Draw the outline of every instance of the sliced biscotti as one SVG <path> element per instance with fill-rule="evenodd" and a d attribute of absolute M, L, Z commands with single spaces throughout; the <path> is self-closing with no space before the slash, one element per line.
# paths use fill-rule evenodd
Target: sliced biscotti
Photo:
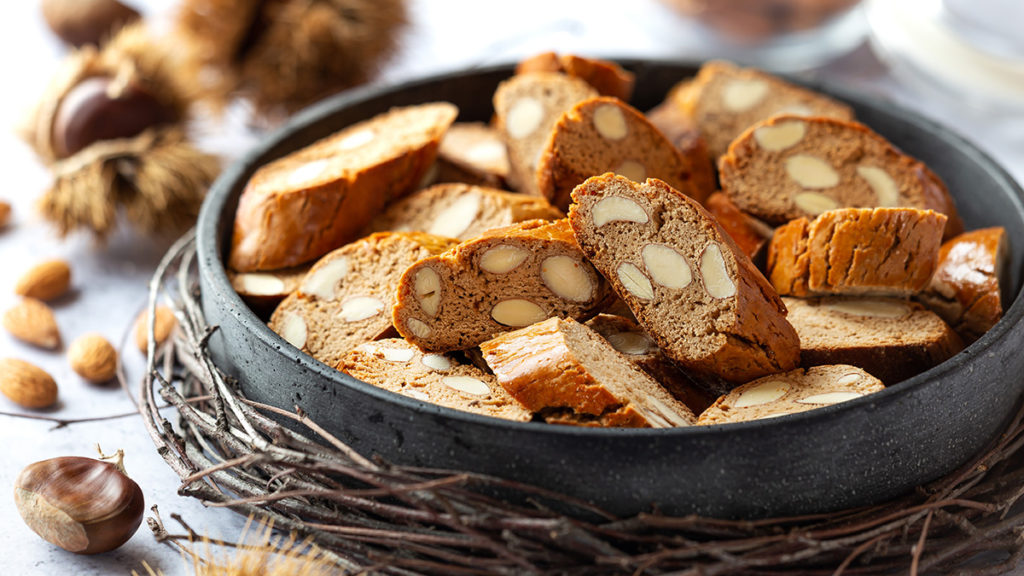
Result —
<path fill-rule="evenodd" d="M 956 234 L 962 227 L 951 198 L 939 179 L 919 161 L 903 154 L 882 137 L 864 125 L 827 118 L 806 118 L 783 114 L 755 125 L 736 139 L 719 162 L 721 188 L 742 210 L 773 224 L 781 224 L 799 217 L 812 218 L 826 211 L 847 207 L 909 207 L 934 210 L 949 216 L 948 233 Z"/>
<path fill-rule="evenodd" d="M 247 272 L 243 273 L 227 270 L 229 280 L 234 290 L 252 307 L 259 310 L 271 310 L 290 294 L 297 290 L 302 280 L 311 268 L 309 264 L 284 269 L 261 272 Z"/>
<path fill-rule="evenodd" d="M 584 323 L 611 344 L 613 348 L 644 371 L 677 399 L 687 405 L 694 414 L 699 414 L 711 404 L 715 398 L 705 390 L 699 387 L 664 354 L 653 341 L 634 320 L 618 315 L 602 313 Z"/>
<path fill-rule="evenodd" d="M 437 172 L 435 182 L 459 182 L 503 189 L 507 186 L 509 167 L 508 157 L 505 145 L 500 133 L 492 127 L 483 123 L 468 123 L 456 122 L 447 131 L 441 141 L 436 164 Z"/>
<path fill-rule="evenodd" d="M 516 421 L 529 421 L 533 414 L 513 398 L 498 384 L 494 376 L 449 355 L 425 353 L 402 339 L 392 338 L 361 344 L 341 358 L 336 368 L 358 379 L 378 387 L 415 399 L 463 411 Z"/>
<path fill-rule="evenodd" d="M 600 311 L 612 297 L 609 287 L 583 255 L 566 220 L 552 222 L 529 221 L 491 231 L 461 244 L 445 253 L 418 261 L 403 274 L 397 288 L 397 301 L 392 311 L 394 324 L 401 335 L 424 350 L 433 351 L 461 350 L 475 346 L 499 333 L 527 326 L 553 316 L 586 319 Z"/>
<path fill-rule="evenodd" d="M 647 332 L 668 356 L 695 377 L 718 389 L 766 375 L 795 368 L 799 360 L 799 345 L 795 331 L 786 320 L 786 309 L 771 286 L 727 234 L 699 204 L 655 178 L 641 184 L 613 174 L 592 177 L 575 189 L 569 218 L 579 244 L 594 266 L 604 275 Z"/>
<path fill-rule="evenodd" d="M 505 390 L 530 410 L 543 415 L 550 414 L 557 422 L 607 426 L 660 428 L 691 425 L 696 421 L 693 413 L 635 365 L 620 354 L 596 332 L 571 319 L 551 318 L 545 321 L 514 331 L 502 334 L 481 344 L 484 358 Z"/>
<path fill-rule="evenodd" d="M 524 74 L 538 72 L 559 72 L 582 79 L 592 86 L 602 95 L 629 101 L 633 92 L 635 78 L 633 74 L 610 61 L 586 58 L 571 54 L 557 54 L 553 52 L 545 52 L 522 61 L 516 66 L 516 74 Z"/>
<path fill-rule="evenodd" d="M 827 364 L 848 364 L 860 367 L 881 380 L 888 386 L 924 371 L 948 359 L 961 350 L 963 346 L 960 338 L 942 319 L 919 304 L 905 300 L 886 298 L 853 298 L 829 297 L 806 299 L 782 297 L 790 312 L 788 318 L 800 336 L 801 364 L 805 367 Z"/>
<path fill-rule="evenodd" d="M 359 231 L 391 200 L 407 194 L 417 186 L 435 160 L 440 139 L 457 115 L 457 107 L 448 103 L 432 103 L 391 110 L 386 113 L 348 127 L 328 137 L 259 168 L 251 177 L 241 195 L 235 217 L 229 266 L 239 272 L 280 269 L 311 261 L 357 238 Z"/>
<path fill-rule="evenodd" d="M 795 370 L 758 379 L 738 387 L 721 397 L 698 417 L 698 425 L 709 425 L 762 419 L 801 412 L 858 398 L 883 390 L 885 385 L 872 375 L 857 367 L 848 365 L 825 365 Z"/>
<path fill-rule="evenodd" d="M 774 232 L 773 228 L 753 217 L 743 212 L 725 195 L 720 192 L 714 192 L 702 204 L 742 250 L 746 254 L 755 262 L 760 258 L 762 263 L 768 242 L 771 238 Z"/>
<path fill-rule="evenodd" d="M 598 92 L 583 80 L 559 73 L 549 72 L 535 72 L 516 75 L 500 84 L 493 97 L 497 126 L 506 144 L 510 166 L 509 183 L 514 189 L 527 194 L 539 195 L 536 185 L 536 172 L 540 158 L 553 126 L 562 114 L 578 102 L 597 96 Z"/>
<path fill-rule="evenodd" d="M 435 185 L 414 193 L 392 204 L 369 224 L 368 232 L 391 230 L 402 231 L 420 231 L 465 240 L 479 235 L 488 230 L 534 219 L 551 220 L 564 218 L 564 214 L 552 206 L 544 198 L 513 193 L 486 187 L 453 183 Z"/>
<path fill-rule="evenodd" d="M 939 261 L 927 289 L 918 295 L 918 299 L 941 317 L 967 342 L 974 342 L 999 321 L 1003 313 L 1001 285 L 1006 286 L 1008 248 L 1005 229 L 1001 227 L 992 227 L 964 233 L 944 243 L 939 250 Z"/>
<path fill-rule="evenodd" d="M 716 190 L 718 186 L 715 166 L 710 157 L 705 140 L 700 134 L 689 117 L 685 115 L 675 103 L 667 99 L 663 103 L 645 113 L 646 118 L 690 161 L 690 170 L 692 186 L 700 190 Z"/>
<path fill-rule="evenodd" d="M 706 162 L 705 158 L 689 159 L 638 111 L 618 99 L 606 97 L 598 97 L 585 100 L 573 106 L 558 119 L 546 144 L 537 169 L 537 187 L 541 195 L 550 199 L 553 205 L 562 209 L 568 209 L 573 188 L 591 176 L 608 172 L 617 173 L 641 183 L 648 177 L 661 179 L 676 189 L 701 202 L 713 191 L 709 188 L 698 188 L 695 184 L 692 165 Z"/>
<path fill-rule="evenodd" d="M 456 240 L 427 234 L 383 232 L 369 236 L 331 252 L 316 263 L 302 280 L 299 289 L 286 298 L 274 312 L 268 326 L 293 345 L 329 366 L 334 366 L 343 355 L 358 345 L 393 333 L 390 312 L 395 300 L 395 289 L 404 270 L 418 260 L 440 253 L 457 244 Z"/>
<path fill-rule="evenodd" d="M 826 212 L 811 221 L 802 217 L 776 229 L 769 247 L 767 274 L 779 294 L 798 296 L 834 294 L 908 296 L 925 289 L 936 268 L 946 216 L 933 211 L 908 208 L 848 208 Z"/>
<path fill-rule="evenodd" d="M 724 154 L 732 141 L 749 127 L 757 122 L 781 113 L 830 117 L 851 121 L 854 117 L 853 110 L 846 105 L 824 95 L 799 87 L 770 74 L 751 68 L 741 68 L 725 61 L 713 61 L 705 64 L 694 78 L 673 92 L 675 102 L 693 121 L 706 141 L 713 159 Z"/>

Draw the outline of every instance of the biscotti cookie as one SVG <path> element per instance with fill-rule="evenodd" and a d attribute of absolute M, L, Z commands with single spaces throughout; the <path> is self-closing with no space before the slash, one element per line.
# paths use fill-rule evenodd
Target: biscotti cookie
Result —
<path fill-rule="evenodd" d="M 799 360 L 799 344 L 796 333 L 786 320 L 786 309 L 771 286 L 727 234 L 699 204 L 655 178 L 642 185 L 611 173 L 589 179 L 575 189 L 569 217 L 579 244 L 594 266 L 608 279 L 615 291 L 629 306 L 638 321 L 670 358 L 692 375 L 718 390 L 759 377 L 795 368 Z"/>
<path fill-rule="evenodd" d="M 876 378 L 858 367 L 847 365 L 823 365 L 764 377 L 738 387 L 721 397 L 698 417 L 698 425 L 712 425 L 768 418 L 801 412 L 858 398 L 883 390 L 885 386 Z"/>
<path fill-rule="evenodd" d="M 531 221 L 493 230 L 459 245 L 445 253 L 418 261 L 406 270 L 398 284 L 397 301 L 393 311 L 393 323 L 401 335 L 424 350 L 435 351 L 461 350 L 475 346 L 499 333 L 527 326 L 553 316 L 586 319 L 600 311 L 612 297 L 608 285 L 584 257 L 565 219 L 553 222 Z"/>
<path fill-rule="evenodd" d="M 672 102 L 667 100 L 661 104 L 645 113 L 646 118 L 690 161 L 690 169 L 692 186 L 698 190 L 717 190 L 717 177 L 715 166 L 711 159 L 704 139 L 688 117 Z"/>
<path fill-rule="evenodd" d="M 1008 247 L 1005 228 L 992 227 L 964 233 L 944 243 L 940 248 L 938 264 L 927 289 L 918 295 L 918 299 L 941 317 L 968 343 L 975 341 L 999 321 L 1003 313 L 1003 307 L 1000 285 L 1008 285 L 1005 277 L 1008 272 L 1007 259 Z"/>
<path fill-rule="evenodd" d="M 612 62 L 581 57 L 571 54 L 558 55 L 553 52 L 545 52 L 522 61 L 516 67 L 516 74 L 523 74 L 539 72 L 559 72 L 582 79 L 592 86 L 602 95 L 616 98 L 628 102 L 632 96 L 635 79 L 634 75 Z"/>
<path fill-rule="evenodd" d="M 836 294 L 857 295 L 908 296 L 926 288 L 936 267 L 946 216 L 933 211 L 908 208 L 848 208 L 826 212 L 811 221 L 801 217 L 777 229 L 769 246 L 767 274 L 779 294 L 797 296 Z"/>
<path fill-rule="evenodd" d="M 585 424 L 591 421 L 601 426 L 662 428 L 695 424 L 694 414 L 631 362 L 615 351 L 611 345 L 594 331 L 571 319 L 551 318 L 543 322 L 500 335 L 481 344 L 484 357 L 501 386 L 528 409 L 539 414 L 553 413 L 558 422 Z"/>
<path fill-rule="evenodd" d="M 905 300 L 885 298 L 853 298 L 831 297 L 804 299 L 782 297 L 789 310 L 788 319 L 799 334 L 801 350 L 801 364 L 805 367 L 827 364 L 850 364 L 864 369 L 887 385 L 891 385 L 924 371 L 948 359 L 962 349 L 962 341 L 942 319 L 919 304 Z"/>
<path fill-rule="evenodd" d="M 509 165 L 505 144 L 499 132 L 489 125 L 482 123 L 464 123 L 456 122 L 450 127 L 441 140 L 436 164 L 437 172 L 435 181 L 440 183 L 449 182 L 458 182 L 504 189 L 507 185 Z"/>
<path fill-rule="evenodd" d="M 234 290 L 252 307 L 259 310 L 271 309 L 279 304 L 283 299 L 296 290 L 310 268 L 309 264 L 284 269 L 261 272 L 249 272 L 243 273 L 227 270 L 229 280 Z"/>
<path fill-rule="evenodd" d="M 386 113 L 348 127 L 335 134 L 259 168 L 250 179 L 240 197 L 235 219 L 229 267 L 239 272 L 280 269 L 309 262 L 356 238 L 360 230 L 391 200 L 406 194 L 419 184 L 435 159 L 440 139 L 457 115 L 457 108 L 446 102 L 391 109 Z"/>
<path fill-rule="evenodd" d="M 956 234 L 962 227 L 954 205 L 941 181 L 919 161 L 903 154 L 882 137 L 861 124 L 825 118 L 806 118 L 783 114 L 753 126 L 734 141 L 719 162 L 721 188 L 742 210 L 773 224 L 781 224 L 799 217 L 812 218 L 826 211 L 847 207 L 909 207 L 934 210 L 950 217 L 947 233 Z"/>
<path fill-rule="evenodd" d="M 606 97 L 596 97 L 579 102 L 563 114 L 555 124 L 552 133 L 543 150 L 536 174 L 538 191 L 560 209 L 567 209 L 571 201 L 570 195 L 574 187 L 593 175 L 614 172 L 641 183 L 649 177 L 657 178 L 700 202 L 712 192 L 711 188 L 699 189 L 694 184 L 692 164 L 706 162 L 706 158 L 688 159 L 674 146 L 638 111 L 618 99 Z"/>
<path fill-rule="evenodd" d="M 634 320 L 618 315 L 602 313 L 584 323 L 611 344 L 613 348 L 644 371 L 677 399 L 687 405 L 694 414 L 699 414 L 711 404 L 715 398 L 696 385 L 659 349 L 657 345 Z"/>
<path fill-rule="evenodd" d="M 855 116 L 848 106 L 824 95 L 790 84 L 775 76 L 753 68 L 741 68 L 722 60 L 705 63 L 693 79 L 673 92 L 675 102 L 693 121 L 706 141 L 713 159 L 725 153 L 731 142 L 753 124 L 777 114 L 785 113 L 813 116 L 831 117 L 851 121 Z"/>
<path fill-rule="evenodd" d="M 493 97 L 497 126 L 506 144 L 510 166 L 509 185 L 520 192 L 533 195 L 539 195 L 536 185 L 536 172 L 540 158 L 553 126 L 562 114 L 576 103 L 598 95 L 597 91 L 583 80 L 558 73 L 546 72 L 515 75 L 499 85 Z"/>
<path fill-rule="evenodd" d="M 725 195 L 720 192 L 714 192 L 702 204 L 742 250 L 746 254 L 754 261 L 760 258 L 763 264 L 765 249 L 774 232 L 770 226 L 743 212 Z"/>
<path fill-rule="evenodd" d="M 302 280 L 298 290 L 286 298 L 274 312 L 268 326 L 294 346 L 329 366 L 334 366 L 343 355 L 358 345 L 393 333 L 390 312 L 395 300 L 395 291 L 402 272 L 418 260 L 440 253 L 457 244 L 456 240 L 427 234 L 383 232 L 369 236 L 331 252 L 316 263 Z"/>
<path fill-rule="evenodd" d="M 485 187 L 462 184 L 449 183 L 436 185 L 414 193 L 392 204 L 369 224 L 368 232 L 391 230 L 404 231 L 420 231 L 465 240 L 479 235 L 488 230 L 534 219 L 552 220 L 564 218 L 564 214 L 550 205 L 544 198 L 513 193 Z"/>
<path fill-rule="evenodd" d="M 384 339 L 359 345 L 339 360 L 337 369 L 367 383 L 408 397 L 458 410 L 515 421 L 529 421 L 533 414 L 513 398 L 499 385 L 494 377 L 449 355 L 424 353 L 414 346 L 401 339 Z"/>

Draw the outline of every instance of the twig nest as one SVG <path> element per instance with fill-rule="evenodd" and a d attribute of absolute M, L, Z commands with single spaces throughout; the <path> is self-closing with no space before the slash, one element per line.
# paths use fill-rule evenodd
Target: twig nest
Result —
<path fill-rule="evenodd" d="M 77 47 L 89 44 L 98 45 L 112 36 L 121 28 L 140 19 L 140 14 L 134 9 L 115 0 L 41 0 L 41 10 L 45 21 L 56 36 L 66 43 Z"/>
<path fill-rule="evenodd" d="M 141 24 L 122 29 L 101 51 L 89 45 L 70 55 L 41 100 L 24 136 L 54 175 L 54 184 L 39 200 L 42 214 L 55 223 L 62 235 L 79 228 L 91 230 L 102 240 L 115 227 L 120 213 L 139 230 L 148 233 L 176 233 L 193 223 L 205 192 L 220 167 L 217 159 L 194 148 L 186 133 L 191 100 L 179 81 L 170 57 L 170 48 L 150 36 Z"/>
<path fill-rule="evenodd" d="M 369 80 L 398 47 L 398 34 L 406 22 L 405 0 L 281 0 L 273 2 L 256 2 L 249 0 L 184 0 L 178 20 L 177 28 L 186 51 L 188 78 L 214 106 L 221 107 L 236 95 L 252 101 L 257 114 L 270 118 L 289 113 L 323 97 Z"/>

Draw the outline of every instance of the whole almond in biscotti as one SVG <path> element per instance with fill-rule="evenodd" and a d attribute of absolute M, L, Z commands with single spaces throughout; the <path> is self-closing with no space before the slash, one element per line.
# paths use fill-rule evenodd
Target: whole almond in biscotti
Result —
<path fill-rule="evenodd" d="M 920 162 L 903 154 L 882 137 L 862 124 L 826 118 L 806 118 L 790 115 L 777 116 L 753 126 L 734 141 L 719 162 L 722 189 L 740 209 L 773 224 L 781 224 L 800 217 L 814 218 L 824 212 L 840 208 L 903 207 L 935 210 L 950 218 L 944 233 L 948 236 L 958 234 L 962 227 L 951 197 L 938 177 Z"/>
<path fill-rule="evenodd" d="M 58 394 L 58 387 L 51 375 L 37 366 L 28 362 L 11 358 L 0 359 L 0 393 L 22 407 L 33 409 L 40 409 L 49 407 L 56 403 Z"/>
<path fill-rule="evenodd" d="M 801 296 L 837 294 L 856 295 L 909 296 L 922 290 L 927 286 L 936 267 L 946 216 L 933 211 L 908 208 L 848 208 L 826 212 L 811 221 L 801 217 L 777 229 L 769 246 L 767 275 L 780 295 Z"/>
<path fill-rule="evenodd" d="M 414 191 L 435 160 L 440 139 L 457 115 L 457 108 L 450 103 L 439 102 L 394 109 L 349 127 L 259 168 L 250 179 L 240 197 L 235 219 L 229 267 L 238 272 L 286 268 L 309 262 L 357 238 L 358 234 L 387 203 Z"/>
<path fill-rule="evenodd" d="M 465 240 L 479 235 L 489 230 L 533 219 L 553 220 L 564 218 L 564 214 L 555 208 L 544 198 L 514 193 L 473 185 L 450 183 L 436 185 L 416 192 L 392 204 L 370 223 L 366 233 L 381 231 L 418 231 Z"/>
<path fill-rule="evenodd" d="M 44 301 L 51 301 L 65 294 L 71 286 L 71 269 L 66 261 L 58 259 L 43 261 L 28 270 L 16 281 L 14 290 L 17 295 Z"/>
<path fill-rule="evenodd" d="M 555 222 L 530 221 L 491 231 L 462 243 L 445 253 L 416 262 L 402 275 L 393 312 L 394 326 L 402 336 L 424 350 L 435 351 L 461 350 L 473 347 L 499 333 L 524 327 L 554 316 L 586 319 L 600 311 L 612 297 L 607 284 L 586 259 L 577 244 L 567 221 L 563 219 Z"/>
<path fill-rule="evenodd" d="M 767 376 L 742 385 L 722 396 L 710 407 L 699 415 L 698 424 L 709 425 L 769 418 L 806 411 L 859 398 L 884 389 L 883 382 L 858 367 L 847 365 L 823 365 Z"/>
<path fill-rule="evenodd" d="M 942 319 L 919 304 L 905 300 L 889 298 L 822 297 L 806 299 L 782 297 L 789 310 L 789 319 L 800 338 L 802 366 L 807 367 L 826 364 L 849 364 L 862 368 L 889 386 L 922 372 L 950 358 L 963 348 L 962 340 Z"/>
<path fill-rule="evenodd" d="M 583 80 L 552 72 L 534 72 L 514 76 L 499 85 L 493 97 L 497 126 L 506 144 L 510 166 L 508 183 L 517 191 L 532 195 L 538 195 L 535 176 L 543 149 L 558 118 L 576 103 L 598 95 L 597 91 Z"/>
<path fill-rule="evenodd" d="M 786 320 L 786 309 L 772 287 L 738 247 L 699 204 L 655 178 L 641 185 L 611 173 L 589 179 L 574 190 L 569 218 L 580 246 L 661 349 L 690 374 L 718 391 L 769 374 L 793 369 L 799 361 L 799 344 L 796 333 Z"/>
<path fill-rule="evenodd" d="M 403 272 L 417 261 L 442 252 L 458 243 L 455 239 L 415 232 L 383 232 L 370 235 L 327 254 L 312 267 L 300 284 L 299 289 L 284 300 L 273 313 L 268 326 L 291 344 L 329 366 L 334 366 L 347 353 L 360 344 L 392 334 L 391 310 L 395 303 L 396 288 Z"/>
<path fill-rule="evenodd" d="M 1003 299 L 1000 286 L 1008 286 L 1008 244 L 1006 230 L 1000 226 L 966 232 L 942 244 L 939 252 L 938 263 L 927 288 L 916 297 L 941 317 L 968 343 L 975 341 L 998 322 L 1003 314 Z"/>
<path fill-rule="evenodd" d="M 592 426 L 661 428 L 692 425 L 696 420 L 689 408 L 671 395 L 649 376 L 613 348 L 611 344 L 591 329 L 571 319 L 551 318 L 545 321 L 511 332 L 501 334 L 479 346 L 486 361 L 505 390 L 529 409 L 553 422 Z"/>
<path fill-rule="evenodd" d="M 257 272 L 236 272 L 232 270 L 227 270 L 228 277 L 233 289 L 257 312 L 270 311 L 275 307 L 285 298 L 296 290 L 310 268 L 310 263 L 298 266 L 282 269 Z"/>
<path fill-rule="evenodd" d="M 751 68 L 741 68 L 724 61 L 713 61 L 705 64 L 694 78 L 673 92 L 673 101 L 692 120 L 706 140 L 713 160 L 725 153 L 731 142 L 753 124 L 777 114 L 831 117 L 843 120 L 854 120 L 853 111 L 846 105 L 824 95 L 792 84 L 770 74 Z"/>
<path fill-rule="evenodd" d="M 632 95 L 636 77 L 630 72 L 610 61 L 582 57 L 571 54 L 557 54 L 553 52 L 545 52 L 521 61 L 516 68 L 516 74 L 525 74 L 539 72 L 560 72 L 583 80 L 592 86 L 602 95 L 617 98 L 628 103 Z"/>
<path fill-rule="evenodd" d="M 573 188 L 591 176 L 608 172 L 614 172 L 641 183 L 648 177 L 661 179 L 678 190 L 701 202 L 712 192 L 712 188 L 698 188 L 693 177 L 692 164 L 707 162 L 706 158 L 688 158 L 651 124 L 643 114 L 618 99 L 606 97 L 596 97 L 579 102 L 563 114 L 554 125 L 553 131 L 543 150 L 536 174 L 538 190 L 557 207 L 567 210 Z"/>
<path fill-rule="evenodd" d="M 342 357 L 335 368 L 358 379 L 373 385 L 408 397 L 458 410 L 515 421 L 529 421 L 533 414 L 513 398 L 498 384 L 494 376 L 451 355 L 424 352 L 404 340 L 392 338 L 361 344 Z"/>
<path fill-rule="evenodd" d="M 440 183 L 456 182 L 502 189 L 506 188 L 510 168 L 505 144 L 499 131 L 488 124 L 477 123 L 455 122 L 447 131 L 441 140 L 436 164 L 437 172 L 435 182 Z"/>
<path fill-rule="evenodd" d="M 3 326 L 14 337 L 24 342 L 46 349 L 55 349 L 59 347 L 61 342 L 60 334 L 53 311 L 43 302 L 34 298 L 26 297 L 4 313 L 3 320 Z"/>

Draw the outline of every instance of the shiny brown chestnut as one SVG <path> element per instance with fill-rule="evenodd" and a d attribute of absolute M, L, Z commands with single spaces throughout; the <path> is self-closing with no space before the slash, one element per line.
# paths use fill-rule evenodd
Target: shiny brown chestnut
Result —
<path fill-rule="evenodd" d="M 97 45 L 111 36 L 122 27 L 139 19 L 140 15 L 138 11 L 115 0 L 42 0 L 41 5 L 42 14 L 49 27 L 61 40 L 76 47 L 88 44 Z"/>
<path fill-rule="evenodd" d="M 68 91 L 58 106 L 52 129 L 53 150 L 58 158 L 66 158 L 98 141 L 134 137 L 150 127 L 177 121 L 174 110 L 167 106 L 148 90 L 134 82 L 123 82 L 107 76 L 93 76 L 84 79 Z"/>
<path fill-rule="evenodd" d="M 15 482 L 15 497 L 17 509 L 28 526 L 44 539 L 66 550 L 81 554 L 94 554 L 112 550 L 124 544 L 136 531 L 141 523 L 144 510 L 144 498 L 139 485 L 125 475 L 121 463 L 122 452 L 118 450 L 116 463 L 81 457 L 59 457 L 30 464 L 19 475 Z"/>

